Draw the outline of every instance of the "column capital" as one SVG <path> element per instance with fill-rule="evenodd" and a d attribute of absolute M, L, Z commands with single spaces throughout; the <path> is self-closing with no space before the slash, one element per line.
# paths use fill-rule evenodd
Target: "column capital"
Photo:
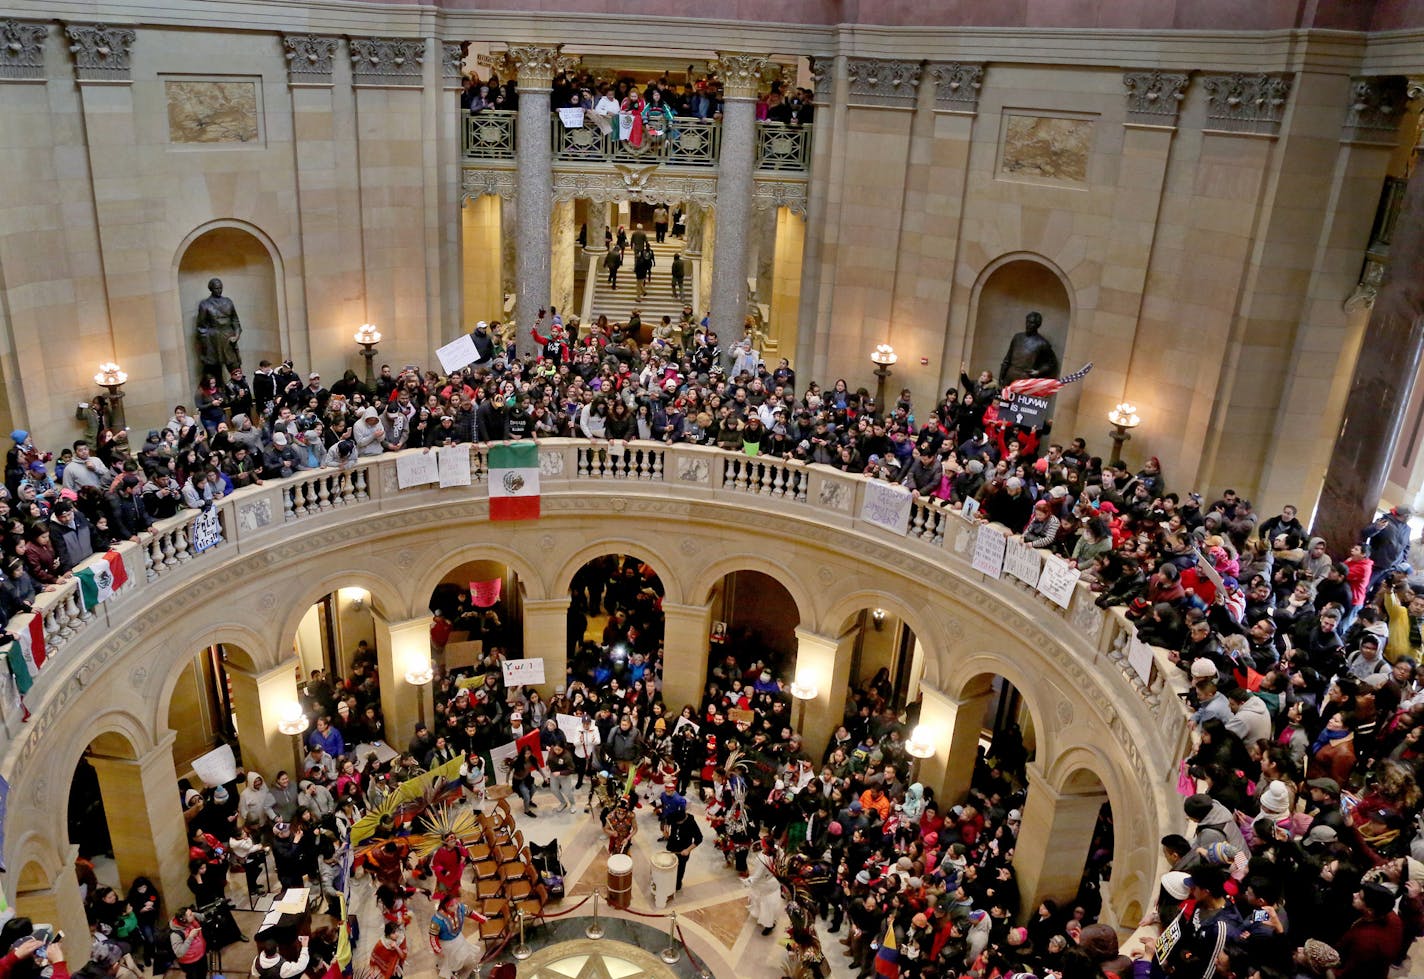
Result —
<path fill-rule="evenodd" d="M 462 85 L 465 48 L 465 42 L 455 41 L 441 41 L 441 69 L 445 89 L 459 89 Z"/>
<path fill-rule="evenodd" d="M 307 85 L 330 86 L 333 81 L 333 62 L 340 41 L 338 37 L 309 34 L 283 34 L 282 43 L 288 65 L 289 85 Z"/>
<path fill-rule="evenodd" d="M 1159 70 L 1125 72 L 1123 78 L 1127 100 L 1127 122 L 1147 125 L 1176 126 L 1180 104 L 1184 100 L 1189 78 L 1186 72 L 1163 72 Z"/>
<path fill-rule="evenodd" d="M 278 676 L 289 676 L 294 678 L 296 669 L 300 666 L 300 659 L 294 655 L 271 667 L 248 670 L 231 663 L 226 663 L 226 669 L 229 674 L 237 674 L 255 681 L 260 685 L 265 683 Z"/>
<path fill-rule="evenodd" d="M 810 71 L 812 78 L 812 102 L 818 106 L 825 106 L 830 104 L 830 95 L 833 82 L 835 60 L 833 56 L 825 56 L 817 55 L 810 58 Z"/>
<path fill-rule="evenodd" d="M 712 63 L 713 70 L 722 78 L 724 89 L 724 98 L 754 100 L 758 95 L 763 73 L 775 65 L 770 56 L 747 53 L 718 51 L 716 59 Z"/>
<path fill-rule="evenodd" d="M 421 87 L 423 83 L 423 65 L 426 53 L 425 40 L 418 38 L 384 37 L 352 37 L 349 42 L 353 86 L 400 86 Z"/>
<path fill-rule="evenodd" d="M 914 109 L 922 72 L 922 61 L 896 60 L 872 58 L 850 58 L 848 66 L 850 104 Z"/>
<path fill-rule="evenodd" d="M 534 44 L 510 44 L 507 51 L 510 61 L 514 66 L 521 94 L 527 91 L 545 91 L 551 89 L 553 78 L 560 67 L 561 44 L 548 45 Z"/>
<path fill-rule="evenodd" d="M 44 45 L 51 29 L 44 23 L 25 22 L 11 19 L 0 22 L 0 81 L 45 81 L 44 60 Z"/>
<path fill-rule="evenodd" d="M 131 83 L 131 52 L 137 33 L 131 28 L 112 25 L 94 25 L 90 26 L 66 25 L 65 33 L 70 42 L 70 50 L 74 57 L 76 80 L 82 82 L 110 82 Z"/>
<path fill-rule="evenodd" d="M 1398 142 L 1400 119 L 1406 110 L 1409 97 L 1407 80 L 1400 76 L 1361 76 L 1352 78 L 1347 105 L 1347 113 L 1341 136 L 1342 141 L 1370 143 L 1392 147 Z"/>
<path fill-rule="evenodd" d="M 176 737 L 176 732 L 170 729 L 163 732 L 156 740 L 153 746 L 142 752 L 135 758 L 126 758 L 103 754 L 95 751 L 90 752 L 89 757 L 92 762 L 109 763 L 119 766 L 144 766 L 156 758 L 165 757 L 168 764 L 172 765 L 172 747 Z"/>
<path fill-rule="evenodd" d="M 930 71 L 935 83 L 935 109 L 976 115 L 984 74 L 984 65 L 980 63 L 955 63 L 931 63 Z"/>
<path fill-rule="evenodd" d="M 566 596 L 561 598 L 539 599 L 524 598 L 522 605 L 525 613 L 548 613 L 552 612 L 567 613 L 570 605 L 570 598 Z"/>
<path fill-rule="evenodd" d="M 1234 73 L 1205 75 L 1203 83 L 1207 96 L 1207 129 L 1225 132 L 1278 136 L 1291 89 L 1293 73 Z"/>

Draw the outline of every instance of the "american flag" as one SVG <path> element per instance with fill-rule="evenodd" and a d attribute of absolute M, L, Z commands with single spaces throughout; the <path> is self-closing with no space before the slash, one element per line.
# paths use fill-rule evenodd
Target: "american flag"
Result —
<path fill-rule="evenodd" d="M 1055 394 L 1064 386 L 1080 380 L 1087 375 L 1094 365 L 1090 362 L 1081 369 L 1068 375 L 1056 379 L 1050 378 L 1024 378 L 1013 382 L 1004 388 L 1002 396 L 1006 400 L 1012 400 L 1015 396 L 1024 395 L 1048 398 Z"/>

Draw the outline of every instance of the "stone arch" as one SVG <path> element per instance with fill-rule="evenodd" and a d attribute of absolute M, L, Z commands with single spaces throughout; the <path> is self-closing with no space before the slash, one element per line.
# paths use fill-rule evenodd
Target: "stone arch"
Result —
<path fill-rule="evenodd" d="M 1004 677 L 1022 697 L 1032 720 L 1036 754 L 1039 759 L 1051 758 L 1056 738 L 1056 717 L 1046 710 L 1048 693 L 1039 686 L 1046 681 L 1034 676 L 1002 654 L 989 652 L 978 652 L 964 659 L 941 659 L 941 691 L 952 699 L 963 700 L 982 692 L 978 687 L 981 678 L 996 675 Z"/>
<path fill-rule="evenodd" d="M 846 595 L 831 599 L 832 603 L 821 615 L 816 631 L 824 635 L 838 635 L 847 619 L 865 609 L 878 607 L 886 609 L 896 615 L 908 625 L 920 641 L 925 644 L 927 651 L 944 648 L 945 642 L 942 630 L 936 620 L 921 609 L 910 605 L 897 596 L 882 591 L 862 589 Z"/>
<path fill-rule="evenodd" d="M 817 614 L 817 605 L 811 592 L 787 565 L 756 554 L 744 552 L 719 559 L 697 570 L 686 592 L 691 603 L 704 604 L 708 601 L 714 587 L 727 574 L 738 571 L 756 571 L 768 575 L 786 588 L 797 608 L 801 628 L 807 628 L 822 619 Z"/>
<path fill-rule="evenodd" d="M 549 597 L 543 575 L 525 556 L 511 548 L 490 542 L 471 543 L 456 550 L 441 553 L 438 560 L 428 563 L 425 570 L 415 580 L 414 588 L 408 599 L 405 618 L 415 618 L 429 613 L 426 605 L 434 589 L 451 570 L 471 561 L 486 560 L 497 561 L 514 571 L 524 589 L 526 600 L 539 600 Z"/>
<path fill-rule="evenodd" d="M 224 280 L 225 294 L 234 299 L 243 322 L 241 351 L 245 367 L 264 358 L 277 362 L 293 354 L 287 310 L 284 260 L 273 238 L 258 226 L 236 218 L 222 218 L 203 223 L 185 236 L 174 255 L 172 270 L 179 337 L 190 377 L 183 390 L 196 389 L 200 369 L 192 330 L 198 303 L 207 296 L 206 282 L 214 276 Z"/>
<path fill-rule="evenodd" d="M 151 701 L 154 711 L 152 721 L 154 730 L 161 730 L 167 727 L 173 695 L 186 665 L 203 648 L 214 645 L 223 645 L 227 660 L 234 666 L 252 673 L 259 672 L 275 661 L 270 654 L 259 652 L 273 647 L 246 625 L 226 624 L 190 633 L 188 640 L 170 645 L 158 697 Z"/>
<path fill-rule="evenodd" d="M 286 647 L 282 645 L 296 634 L 302 619 L 313 604 L 340 588 L 362 588 L 370 593 L 374 608 L 390 620 L 399 621 L 415 599 L 405 593 L 387 577 L 360 567 L 351 567 L 327 575 L 296 592 L 296 601 L 284 603 L 285 611 L 273 619 L 281 625 L 272 648 L 282 653 Z M 285 658 L 285 654 L 277 656 L 267 665 L 271 666 Z"/>
<path fill-rule="evenodd" d="M 596 542 L 582 547 L 565 560 L 548 583 L 545 593 L 548 597 L 568 595 L 573 576 L 589 561 L 605 555 L 624 554 L 636 557 L 652 565 L 664 589 L 664 602 L 683 604 L 687 593 L 679 574 L 680 567 L 658 548 L 651 547 L 642 542 L 624 538 L 602 538 Z"/>
<path fill-rule="evenodd" d="M 1064 356 L 1075 311 L 1075 292 L 1070 278 L 1055 262 L 1040 254 L 1027 251 L 1014 251 L 1002 255 L 987 264 L 976 279 L 970 295 L 968 345 L 964 358 L 970 365 L 971 374 L 986 368 L 998 376 L 1000 362 L 1012 336 L 1023 328 L 1024 317 L 1031 309 L 1043 313 L 1042 335 L 1051 341 L 1060 358 Z"/>

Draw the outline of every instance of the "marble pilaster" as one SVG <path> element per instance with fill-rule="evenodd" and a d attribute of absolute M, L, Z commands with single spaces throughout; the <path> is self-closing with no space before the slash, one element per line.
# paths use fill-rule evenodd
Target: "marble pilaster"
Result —
<path fill-rule="evenodd" d="M 577 231 L 575 226 L 573 201 L 560 201 L 555 203 L 550 213 L 552 254 L 551 267 L 550 303 L 558 309 L 565 318 L 576 312 L 573 295 L 574 291 Z"/>
<path fill-rule="evenodd" d="M 1027 912 L 1049 898 L 1059 902 L 1071 901 L 1077 892 L 1101 807 L 1109 799 L 1101 787 L 1079 793 L 1055 790 L 1035 763 L 1030 763 L 1027 770 L 1028 787 L 1021 826 L 1014 852 L 1013 866 L 1017 875 L 1022 897 L 1021 907 Z"/>
<path fill-rule="evenodd" d="M 519 251 L 517 218 L 519 211 L 516 198 L 502 197 L 499 202 L 500 210 L 501 256 L 501 292 L 505 300 L 516 293 L 518 278 L 518 259 Z"/>
<path fill-rule="evenodd" d="M 295 739 L 278 731 L 279 721 L 290 704 L 298 702 L 296 675 L 301 663 L 294 656 L 274 667 L 260 672 L 251 672 L 229 665 L 227 671 L 234 713 L 238 720 L 238 742 L 244 764 L 247 768 L 274 776 L 277 771 L 286 769 L 297 761 Z"/>
<path fill-rule="evenodd" d="M 860 628 L 858 624 L 838 637 L 828 636 L 800 628 L 796 629 L 797 650 L 794 680 L 798 683 L 814 687 L 818 693 L 815 698 L 804 703 L 804 715 L 799 724 L 805 750 L 813 757 L 820 757 L 843 718 L 850 679 L 850 672 Z M 801 716 L 803 705 L 799 700 L 794 706 L 793 720 Z"/>
<path fill-rule="evenodd" d="M 107 757 L 97 747 L 89 759 L 96 772 L 115 860 L 122 884 L 126 887 L 138 876 L 148 877 L 166 894 L 181 894 L 186 890 L 187 868 L 187 844 L 185 823 L 180 803 L 172 790 L 177 778 L 173 758 L 174 732 L 169 731 L 156 745 L 138 758 Z"/>
<path fill-rule="evenodd" d="M 664 620 L 664 646 L 663 697 L 674 715 L 683 705 L 700 703 L 704 681 L 707 675 L 711 621 L 711 606 L 673 604 L 664 602 L 663 606 Z"/>
<path fill-rule="evenodd" d="M 374 617 L 379 684 L 383 716 L 392 732 L 412 731 L 422 715 L 428 723 L 433 717 L 433 683 L 414 686 L 406 680 L 407 673 L 429 666 L 432 658 L 430 642 L 430 618 L 426 616 L 399 622 L 390 622 L 377 613 Z"/>
<path fill-rule="evenodd" d="M 569 597 L 551 599 L 525 599 L 522 610 L 524 655 L 529 658 L 543 658 L 546 684 L 541 688 L 541 694 L 547 699 L 553 695 L 555 688 L 565 684 L 569 646 L 568 623 Z"/>
<path fill-rule="evenodd" d="M 971 785 L 979 739 L 988 706 L 994 694 L 987 677 L 979 677 L 980 683 L 957 699 L 928 686 L 922 687 L 923 699 L 920 720 L 923 736 L 936 746 L 936 753 L 920 762 L 919 780 L 925 785 L 934 789 L 937 798 L 945 800 L 942 805 L 954 805 L 965 797 Z"/>
<path fill-rule="evenodd" d="M 590 199 L 586 202 L 586 224 L 587 230 L 585 252 L 595 255 L 604 255 L 607 251 L 605 234 L 609 226 L 609 204 L 605 201 L 598 201 Z"/>
<path fill-rule="evenodd" d="M 754 223 L 756 246 L 755 259 L 748 273 L 756 279 L 755 298 L 758 303 L 769 304 L 772 298 L 778 219 L 778 208 L 761 208 L 754 211 Z"/>
<path fill-rule="evenodd" d="M 549 218 L 553 202 L 550 91 L 561 45 L 531 45 L 509 45 L 509 56 L 516 69 L 519 88 L 516 152 L 518 164 L 517 185 L 520 203 L 516 217 L 518 251 L 516 318 L 518 323 L 517 348 L 521 354 L 533 351 L 532 329 L 539 309 L 548 306 L 550 300 L 552 243 Z"/>
<path fill-rule="evenodd" d="M 755 102 L 762 72 L 772 65 L 769 59 L 760 55 L 720 52 L 715 66 L 724 83 L 721 153 L 718 178 L 718 212 L 715 244 L 717 261 L 712 270 L 711 328 L 727 342 L 742 335 L 746 306 L 746 273 L 750 240 L 756 140 Z"/>

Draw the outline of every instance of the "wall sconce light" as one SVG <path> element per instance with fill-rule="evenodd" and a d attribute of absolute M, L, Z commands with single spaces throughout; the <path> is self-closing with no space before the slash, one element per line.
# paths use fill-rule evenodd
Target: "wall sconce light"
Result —
<path fill-rule="evenodd" d="M 368 388 L 374 388 L 375 380 L 373 365 L 376 345 L 384 338 L 375 325 L 367 323 L 361 326 L 354 335 L 354 339 L 362 348 L 360 352 L 365 360 L 365 382 Z"/>
<path fill-rule="evenodd" d="M 303 711 L 302 706 L 299 702 L 293 701 L 286 704 L 283 708 L 277 724 L 279 732 L 287 736 L 298 737 L 306 731 L 309 725 L 309 720 Z"/>
<path fill-rule="evenodd" d="M 370 597 L 369 592 L 361 588 L 343 588 L 339 590 L 339 597 L 344 599 L 350 603 L 353 607 L 359 610 L 364 609 Z"/>
<path fill-rule="evenodd" d="M 1141 424 L 1141 420 L 1137 413 L 1136 406 L 1129 402 L 1118 403 L 1108 414 L 1108 419 L 1115 429 L 1109 433 L 1114 445 L 1110 464 L 1114 465 L 1121 462 L 1123 444 L 1131 438 L 1130 430 L 1137 427 Z"/>
<path fill-rule="evenodd" d="M 803 733 L 803 725 L 806 702 L 815 699 L 818 695 L 817 687 L 798 676 L 790 686 L 790 692 L 798 702 L 797 717 L 795 723 L 797 733 Z"/>
<path fill-rule="evenodd" d="M 422 688 L 433 680 L 433 671 L 431 661 L 428 653 L 424 655 L 414 653 L 405 673 L 405 679 L 408 684 L 418 688 Z M 418 719 L 422 725 L 426 722 L 424 703 L 424 689 L 417 689 Z"/>
<path fill-rule="evenodd" d="M 921 760 L 933 756 L 936 752 L 936 748 L 933 733 L 927 730 L 925 725 L 917 725 L 913 730 L 910 738 L 905 745 L 906 751 L 912 756 L 911 775 L 911 782 L 917 781 L 918 770 Z"/>
<path fill-rule="evenodd" d="M 871 611 L 871 616 L 873 627 L 878 631 L 882 630 L 887 616 L 887 611 L 882 608 L 876 608 Z"/>
<path fill-rule="evenodd" d="M 878 410 L 884 411 L 886 381 L 891 374 L 891 369 L 898 360 L 898 356 L 890 344 L 878 344 L 870 356 L 871 361 L 876 365 L 874 373 L 877 378 L 877 384 L 876 405 Z"/>
<path fill-rule="evenodd" d="M 128 381 L 128 375 L 115 362 L 106 362 L 100 364 L 93 380 L 97 385 L 106 389 L 109 403 L 109 427 L 115 430 L 122 429 L 125 425 L 122 386 Z"/>

